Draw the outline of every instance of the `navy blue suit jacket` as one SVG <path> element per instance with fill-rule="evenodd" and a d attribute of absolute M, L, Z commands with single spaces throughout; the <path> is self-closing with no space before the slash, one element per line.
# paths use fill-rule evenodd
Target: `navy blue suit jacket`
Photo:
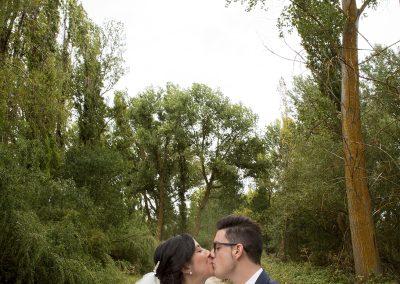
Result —
<path fill-rule="evenodd" d="M 265 273 L 264 269 L 257 279 L 255 283 L 256 284 L 277 284 L 279 283 L 274 280 L 270 279 L 266 272 Z"/>

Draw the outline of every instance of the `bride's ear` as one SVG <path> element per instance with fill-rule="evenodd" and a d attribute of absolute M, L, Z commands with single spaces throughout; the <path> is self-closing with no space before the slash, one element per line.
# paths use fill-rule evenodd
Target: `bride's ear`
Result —
<path fill-rule="evenodd" d="M 185 264 L 181 270 L 183 274 L 187 274 L 192 275 L 191 266 L 189 264 Z"/>

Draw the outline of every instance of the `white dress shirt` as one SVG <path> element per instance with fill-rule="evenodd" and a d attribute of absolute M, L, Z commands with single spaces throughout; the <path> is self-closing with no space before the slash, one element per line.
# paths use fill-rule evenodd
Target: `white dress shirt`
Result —
<path fill-rule="evenodd" d="M 261 268 L 255 272 L 250 279 L 249 279 L 244 283 L 247 284 L 255 284 L 255 283 L 257 280 L 260 274 L 262 273 L 263 269 Z"/>

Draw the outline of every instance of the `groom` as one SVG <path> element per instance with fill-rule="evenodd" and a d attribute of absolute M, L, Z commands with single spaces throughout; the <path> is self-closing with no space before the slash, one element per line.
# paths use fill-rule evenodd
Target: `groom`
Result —
<path fill-rule="evenodd" d="M 262 241 L 261 230 L 258 224 L 246 217 L 230 215 L 221 219 L 217 223 L 217 231 L 214 240 L 213 249 L 211 253 L 212 263 L 214 268 L 215 276 L 221 279 L 229 279 L 235 284 L 277 284 L 277 282 L 269 278 L 267 274 L 261 267 L 260 261 L 262 252 Z"/>

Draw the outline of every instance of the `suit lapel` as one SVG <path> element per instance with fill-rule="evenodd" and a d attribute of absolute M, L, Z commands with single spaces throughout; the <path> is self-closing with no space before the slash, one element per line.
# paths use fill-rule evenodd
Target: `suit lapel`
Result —
<path fill-rule="evenodd" d="M 267 274 L 266 274 L 264 270 L 263 270 L 257 279 L 255 283 L 256 284 L 268 284 L 269 282 L 269 278 Z"/>

